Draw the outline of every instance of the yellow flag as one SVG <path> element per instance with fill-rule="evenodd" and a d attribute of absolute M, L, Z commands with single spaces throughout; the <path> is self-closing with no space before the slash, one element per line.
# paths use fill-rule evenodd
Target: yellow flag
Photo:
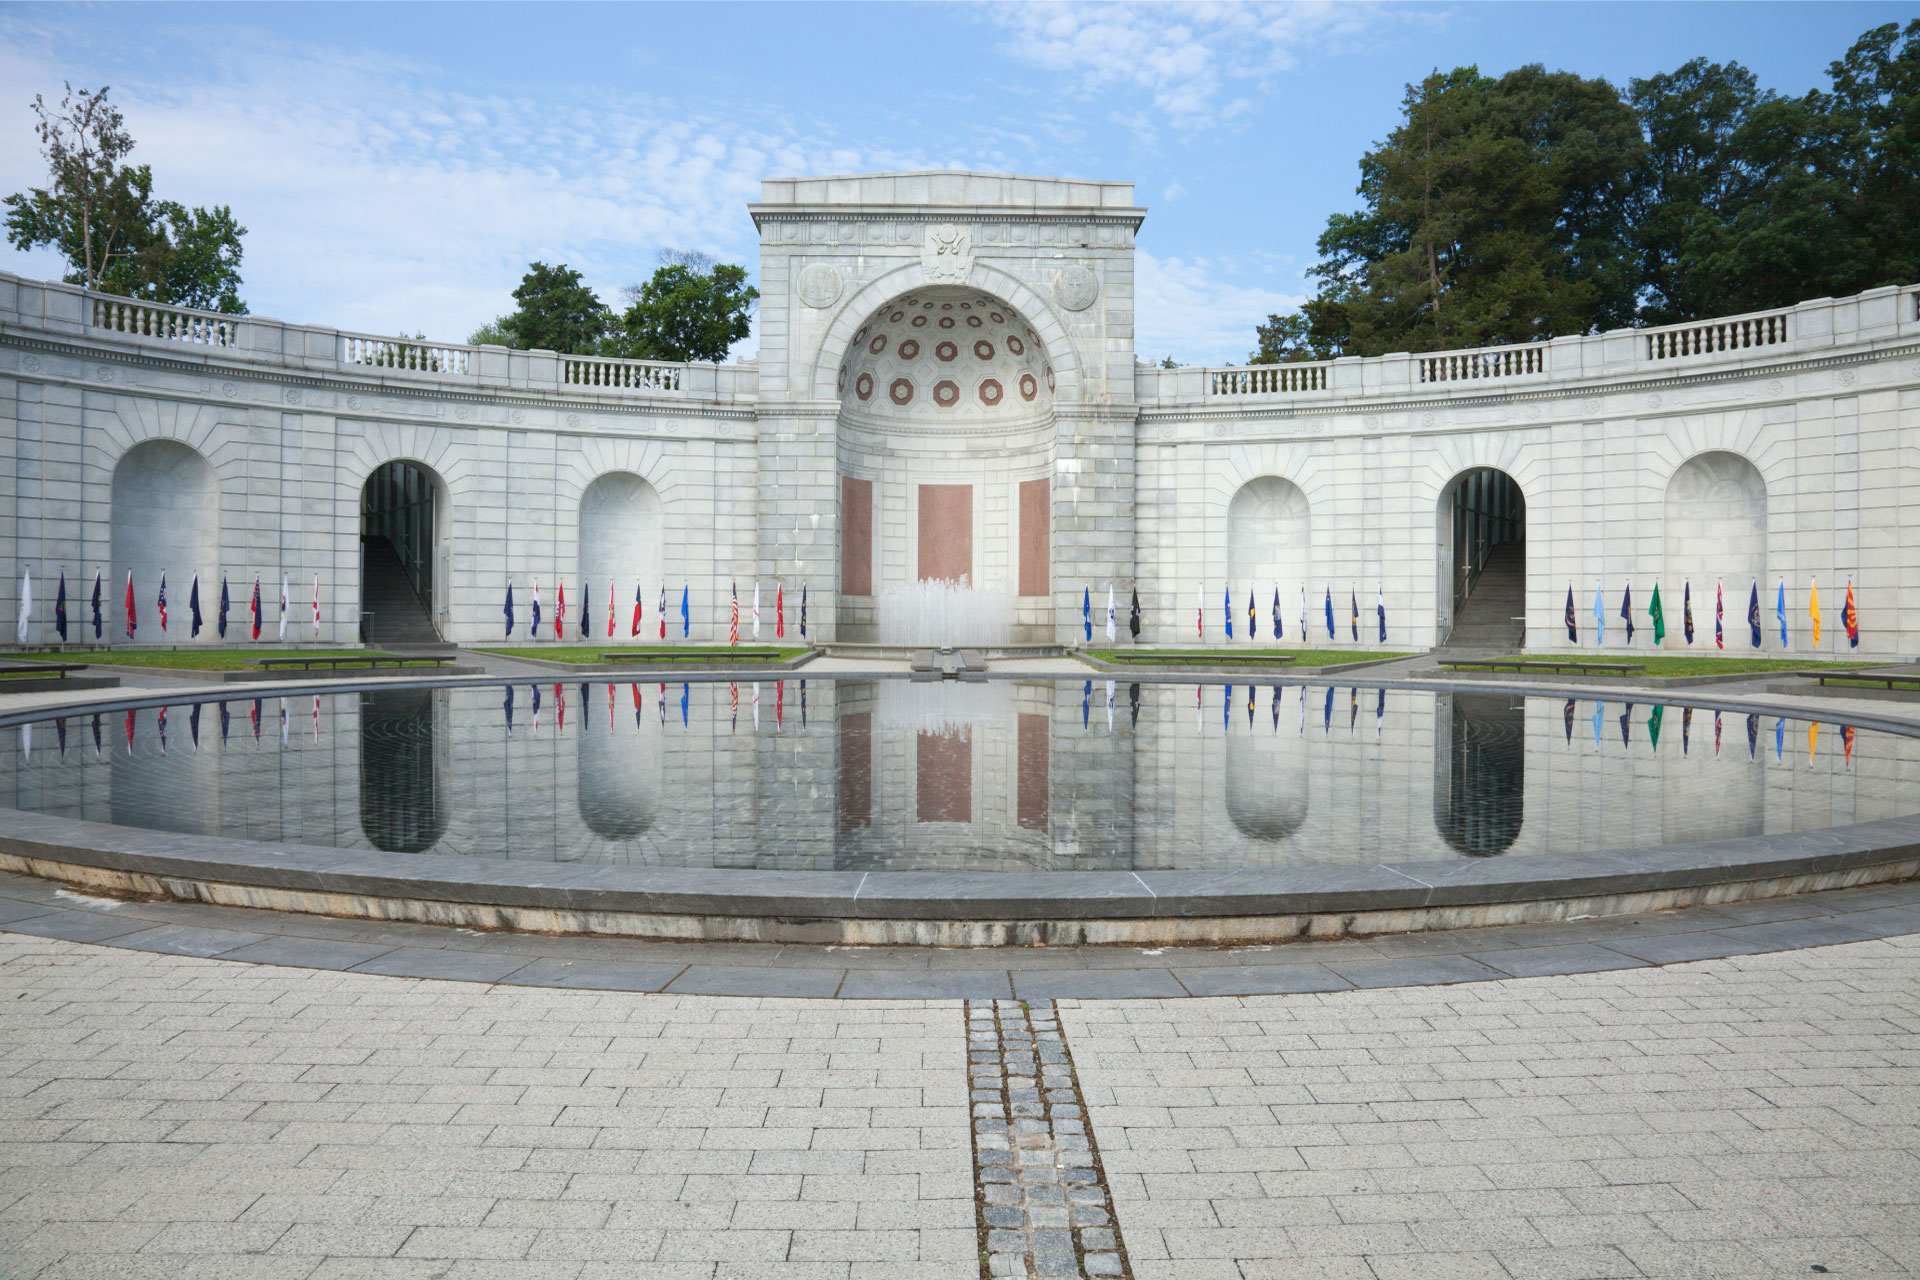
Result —
<path fill-rule="evenodd" d="M 1811 584 L 1809 603 L 1809 609 L 1812 631 L 1812 647 L 1817 649 L 1820 641 L 1821 631 L 1821 619 L 1817 588 L 1817 580 L 1810 579 Z"/>
<path fill-rule="evenodd" d="M 1808 727 L 1808 745 L 1809 763 L 1813 762 L 1816 756 L 1818 735 L 1821 727 L 1820 722 L 1811 722 Z"/>

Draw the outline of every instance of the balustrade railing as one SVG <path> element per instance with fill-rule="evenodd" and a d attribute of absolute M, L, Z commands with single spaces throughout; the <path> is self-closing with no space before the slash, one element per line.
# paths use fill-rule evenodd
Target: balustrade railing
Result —
<path fill-rule="evenodd" d="M 235 318 L 166 307 L 135 301 L 94 297 L 91 308 L 91 324 L 94 328 L 136 336 L 180 341 L 218 347 L 238 346 L 238 322 Z"/>
<path fill-rule="evenodd" d="M 561 384 L 592 389 L 629 390 L 663 393 L 680 393 L 684 388 L 685 365 L 610 358 L 563 356 Z"/>
<path fill-rule="evenodd" d="M 1207 377 L 1207 395 L 1211 397 L 1230 396 L 1248 396 L 1323 391 L 1327 388 L 1327 365 L 1323 363 L 1285 363 L 1269 365 L 1258 365 L 1209 370 Z"/>
<path fill-rule="evenodd" d="M 1420 383 L 1436 383 L 1503 378 L 1545 373 L 1547 369 L 1547 346 L 1541 345 L 1496 347 L 1470 351 L 1418 356 L 1418 375 Z"/>
<path fill-rule="evenodd" d="M 470 346 L 428 343 L 424 341 L 350 334 L 340 334 L 340 360 L 345 365 L 430 373 L 470 374 L 478 372 L 478 349 Z"/>
<path fill-rule="evenodd" d="M 1712 321 L 1651 331 L 1646 334 L 1647 356 L 1651 361 L 1756 348 L 1788 342 L 1788 315 L 1783 313 Z"/>

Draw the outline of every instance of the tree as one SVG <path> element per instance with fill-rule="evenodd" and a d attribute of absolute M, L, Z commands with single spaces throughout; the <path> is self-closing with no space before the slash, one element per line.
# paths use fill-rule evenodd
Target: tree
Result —
<path fill-rule="evenodd" d="M 150 166 L 123 163 L 135 145 L 117 108 L 108 101 L 109 89 L 75 91 L 69 83 L 57 112 L 49 109 L 39 94 L 32 105 L 49 174 L 48 186 L 6 196 L 8 241 L 22 250 L 52 244 L 72 267 L 64 280 L 87 288 L 171 304 L 242 314 L 247 310 L 238 296 L 244 229 L 227 206 L 188 209 L 174 201 L 153 201 Z"/>
<path fill-rule="evenodd" d="M 597 351 L 601 340 L 609 327 L 610 313 L 595 293 L 583 283 L 580 273 L 563 264 L 556 267 L 534 261 L 513 294 L 519 309 L 493 323 L 510 341 L 505 344 L 522 349 L 545 349 L 564 354 L 585 354 Z"/>
<path fill-rule="evenodd" d="M 620 319 L 620 330 L 604 344 L 608 354 L 675 362 L 724 360 L 732 345 L 750 335 L 752 306 L 759 296 L 757 289 L 747 285 L 745 268 L 733 264 L 717 264 L 703 254 L 667 251 L 650 281 L 627 292 L 631 304 Z"/>

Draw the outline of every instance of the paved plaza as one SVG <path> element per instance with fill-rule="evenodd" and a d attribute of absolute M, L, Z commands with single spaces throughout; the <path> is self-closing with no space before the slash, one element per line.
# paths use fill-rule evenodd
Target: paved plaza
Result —
<path fill-rule="evenodd" d="M 1905 1275 L 1920 1266 L 1920 933 L 1906 888 L 1852 891 L 1851 912 L 1823 919 L 1878 923 L 1886 937 L 1791 917 L 1702 961 L 1400 986 L 1373 969 L 1373 986 L 1218 998 L 795 999 L 595 989 L 619 970 L 580 960 L 583 988 L 346 972 L 340 955 L 309 957 L 332 968 L 170 954 L 165 937 L 105 945 L 17 930 L 179 904 L 93 904 L 32 881 L 8 878 L 12 919 L 0 934 L 0 1277 L 956 1277 L 1065 1274 L 1166 1279 Z M 1072 971 L 1119 976 L 1223 966 L 1110 950 L 1105 967 Z M 444 938 L 500 962 L 539 963 L 525 948 L 560 940 Z M 1326 967 L 1390 940 L 1300 948 Z M 195 940 L 190 927 L 125 920 L 117 937 L 176 931 L 175 944 Z M 1506 950 L 1550 950 L 1542 926 Z M 1860 940 L 1805 946 L 1818 927 Z M 802 971 L 795 947 L 766 972 Z M 577 962 L 550 957 L 554 983 Z"/>

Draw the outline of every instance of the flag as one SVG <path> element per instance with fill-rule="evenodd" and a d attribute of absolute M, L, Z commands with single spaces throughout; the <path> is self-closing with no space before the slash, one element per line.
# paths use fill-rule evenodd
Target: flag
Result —
<path fill-rule="evenodd" d="M 1137 585 L 1132 590 L 1129 620 L 1129 630 L 1131 636 L 1136 642 L 1140 634 L 1142 618 Z"/>
<path fill-rule="evenodd" d="M 312 611 L 312 621 L 315 639 L 319 639 L 321 628 L 320 588 L 318 575 L 316 573 L 314 580 Z"/>
<path fill-rule="evenodd" d="M 1683 707 L 1682 718 L 1682 740 L 1683 756 L 1688 753 L 1690 745 L 1690 732 L 1693 707 Z"/>
<path fill-rule="evenodd" d="M 1663 642 L 1666 632 L 1662 604 L 1657 580 L 1649 604 L 1649 615 L 1652 625 L 1654 643 L 1658 646 Z"/>
<path fill-rule="evenodd" d="M 1325 624 L 1329 641 L 1335 637 L 1335 625 L 1330 586 L 1326 590 L 1324 604 Z"/>
<path fill-rule="evenodd" d="M 284 572 L 280 602 L 278 628 L 278 638 L 282 641 L 286 640 L 286 636 L 290 599 L 290 584 Z"/>
<path fill-rule="evenodd" d="M 1855 728 L 1850 725 L 1843 725 L 1841 730 L 1846 766 L 1850 769 L 1855 737 Z M 60 726 L 62 730 L 62 744 L 64 748 L 64 721 L 60 721 Z"/>
<path fill-rule="evenodd" d="M 637 637 L 640 631 L 643 619 L 642 586 L 637 582 L 632 616 L 630 626 L 630 638 Z M 609 633 L 610 637 L 612 633 L 612 603 L 611 599 L 612 585 L 610 581 L 610 602 Z M 664 616 L 661 623 L 664 627 Z"/>
<path fill-rule="evenodd" d="M 807 633 L 808 584 L 803 582 L 803 589 L 799 615 L 799 632 L 802 638 L 806 639 Z"/>
<path fill-rule="evenodd" d="M 55 628 L 62 642 L 66 641 L 68 637 L 67 615 L 66 608 L 66 588 L 64 576 L 64 569 L 61 569 L 55 608 Z"/>
<path fill-rule="evenodd" d="M 667 638 L 667 620 L 668 606 L 667 587 L 663 580 L 658 601 L 658 629 L 659 639 L 664 642 Z M 637 584 L 636 593 L 640 589 Z"/>
<path fill-rule="evenodd" d="M 1626 645 L 1631 645 L 1635 628 L 1633 621 L 1630 583 L 1623 589 L 1623 599 L 1620 614 L 1625 623 L 1626 637 Z"/>
<path fill-rule="evenodd" d="M 1203 586 L 1196 586 L 1196 621 L 1197 637 L 1204 640 L 1204 600 L 1203 596 L 1204 590 Z"/>
<path fill-rule="evenodd" d="M 1574 698 L 1567 698 L 1564 704 L 1563 713 L 1564 734 L 1566 743 L 1570 746 L 1575 717 L 1576 705 Z"/>
<path fill-rule="evenodd" d="M 1755 713 L 1746 716 L 1746 736 L 1749 748 L 1749 761 L 1753 760 L 1756 756 L 1759 726 L 1759 715 Z"/>
<path fill-rule="evenodd" d="M 1604 647 L 1605 610 L 1603 592 L 1603 587 L 1597 583 L 1593 609 L 1595 619 L 1596 647 Z"/>
<path fill-rule="evenodd" d="M 582 639 L 590 638 L 591 634 L 590 605 L 590 583 L 583 578 L 581 589 L 581 612 L 579 624 L 579 634 Z"/>
<path fill-rule="evenodd" d="M 1848 578 L 1842 616 L 1844 629 L 1848 637 L 1850 648 L 1857 648 L 1859 641 L 1858 619 L 1851 579 Z M 1849 741 L 1849 762 L 1850 760 L 1850 739 Z"/>
<path fill-rule="evenodd" d="M 1277 640 L 1283 638 L 1283 629 L 1282 612 L 1278 587 L 1276 583 L 1272 603 L 1272 615 L 1273 637 Z"/>
<path fill-rule="evenodd" d="M 1602 736 L 1602 727 L 1605 708 L 1605 702 L 1596 702 L 1595 710 L 1592 717 L 1591 724 L 1595 748 L 1601 746 Z"/>
<path fill-rule="evenodd" d="M 1619 721 L 1623 748 L 1630 748 L 1630 733 L 1631 725 L 1630 716 L 1635 704 L 1628 702 L 1621 714 Z"/>
<path fill-rule="evenodd" d="M 1233 639 L 1233 613 L 1231 604 L 1230 583 L 1224 588 L 1223 603 L 1226 639 Z"/>
<path fill-rule="evenodd" d="M 1724 591 L 1723 584 L 1716 579 L 1715 635 L 1716 649 L 1724 649 Z"/>
<path fill-rule="evenodd" d="M 1785 590 L 1783 577 L 1778 582 L 1776 605 L 1776 612 L 1780 635 L 1780 642 L 1783 649 L 1788 648 L 1790 644 L 1787 620 Z"/>
<path fill-rule="evenodd" d="M 1783 752 L 1785 721 L 1783 716 L 1776 719 L 1775 734 L 1776 764 L 1781 761 Z"/>
<path fill-rule="evenodd" d="M 737 645 L 739 632 L 739 606 L 737 588 L 737 581 L 732 586 L 729 638 L 729 645 Z"/>
<path fill-rule="evenodd" d="M 1757 593 L 1757 579 L 1754 579 L 1750 591 L 1750 599 L 1748 613 L 1748 620 L 1751 636 L 1751 647 L 1760 649 L 1762 642 L 1759 599 Z"/>
<path fill-rule="evenodd" d="M 1693 613 L 1691 606 L 1690 580 L 1683 582 L 1683 631 L 1686 642 L 1691 646 L 1695 637 L 1695 627 Z"/>
<path fill-rule="evenodd" d="M 1821 636 L 1821 618 L 1817 588 L 1817 580 L 1810 579 L 1809 613 L 1812 629 L 1811 647 L 1817 651 Z"/>
<path fill-rule="evenodd" d="M 556 641 L 564 639 L 564 630 L 566 614 L 566 607 L 564 591 L 564 579 L 556 587 L 556 602 L 553 623 Z"/>
<path fill-rule="evenodd" d="M 1570 644 L 1578 644 L 1578 631 L 1573 590 L 1570 583 L 1566 600 L 1564 622 Z"/>
<path fill-rule="evenodd" d="M 262 607 L 260 578 L 257 574 L 250 601 L 251 625 L 251 638 L 256 641 L 260 638 L 262 619 Z"/>
<path fill-rule="evenodd" d="M 689 588 L 687 584 L 683 582 L 683 592 L 680 610 L 683 632 L 683 640 L 687 638 L 690 634 Z"/>
<path fill-rule="evenodd" d="M 614 637 L 617 612 L 617 602 L 616 587 L 614 581 L 610 577 L 609 582 L 608 609 L 606 637 L 610 640 Z M 641 588 L 636 585 L 636 603 Z"/>
<path fill-rule="evenodd" d="M 17 643 L 24 645 L 28 640 L 32 600 L 30 569 L 23 570 L 16 630 Z"/>
<path fill-rule="evenodd" d="M 157 602 L 157 611 L 160 625 L 164 634 L 167 630 L 166 573 L 163 569 L 158 591 Z"/>
<path fill-rule="evenodd" d="M 1300 638 L 1303 644 L 1309 639 L 1307 591 L 1303 581 L 1301 588 L 1300 623 L 1299 632 Z"/>
<path fill-rule="evenodd" d="M 96 576 L 91 599 L 93 637 L 98 641 L 102 636 L 102 575 L 100 570 L 96 570 Z"/>
<path fill-rule="evenodd" d="M 512 737 L 515 700 L 515 687 L 509 684 L 506 688 L 503 700 L 503 706 L 504 724 L 507 735 Z"/>
<path fill-rule="evenodd" d="M 1110 644 L 1117 639 L 1114 592 L 1113 583 L 1109 583 L 1109 596 L 1106 613 L 1106 635 Z"/>
<path fill-rule="evenodd" d="M 199 748 L 199 734 L 202 703 L 194 702 L 191 707 L 189 718 L 190 739 L 196 752 Z M 316 715 L 317 719 L 318 699 L 319 695 L 315 695 Z"/>
<path fill-rule="evenodd" d="M 776 582 L 776 608 L 775 631 L 776 639 L 784 638 L 785 634 L 784 611 L 784 583 Z"/>
<path fill-rule="evenodd" d="M 537 577 L 533 582 L 531 608 L 531 616 L 529 636 L 537 640 L 539 636 L 542 613 L 538 583 Z"/>
<path fill-rule="evenodd" d="M 1084 639 L 1090 644 L 1092 633 L 1090 594 L 1090 587 L 1083 583 L 1083 604 L 1082 608 Z"/>
<path fill-rule="evenodd" d="M 1385 644 L 1387 639 L 1386 616 L 1384 606 L 1384 587 L 1377 587 L 1377 598 L 1376 607 L 1378 623 L 1378 643 Z"/>
<path fill-rule="evenodd" d="M 760 586 L 756 579 L 753 592 L 751 621 L 752 627 L 752 638 L 758 640 L 760 636 L 761 615 L 760 604 Z"/>
<path fill-rule="evenodd" d="M 1247 595 L 1248 620 L 1247 625 L 1248 638 L 1250 641 L 1258 638 L 1258 625 L 1255 594 L 1252 586 L 1250 586 Z"/>
<path fill-rule="evenodd" d="M 228 578 L 223 574 L 220 602 L 217 618 L 216 630 L 218 635 L 222 638 L 226 635 L 230 610 L 230 595 Z"/>
<path fill-rule="evenodd" d="M 1648 730 L 1651 750 L 1657 752 L 1659 738 L 1664 710 L 1664 706 L 1657 704 L 1651 711 L 1648 723 Z"/>
<path fill-rule="evenodd" d="M 127 574 L 124 602 L 124 616 L 126 636 L 133 639 L 137 626 L 137 622 L 132 571 L 130 569 Z"/>
<path fill-rule="evenodd" d="M 503 610 L 505 618 L 505 634 L 509 639 L 512 635 L 515 624 L 515 615 L 512 583 L 510 579 L 507 585 Z"/>
<path fill-rule="evenodd" d="M 1817 741 L 1821 723 L 1816 721 L 1809 723 L 1807 732 L 1808 744 L 1808 759 L 1810 765 L 1814 762 L 1817 752 Z"/>
<path fill-rule="evenodd" d="M 1357 585 L 1350 583 L 1350 625 L 1351 637 L 1353 641 L 1358 642 L 1358 631 L 1359 615 L 1357 601 Z"/>

